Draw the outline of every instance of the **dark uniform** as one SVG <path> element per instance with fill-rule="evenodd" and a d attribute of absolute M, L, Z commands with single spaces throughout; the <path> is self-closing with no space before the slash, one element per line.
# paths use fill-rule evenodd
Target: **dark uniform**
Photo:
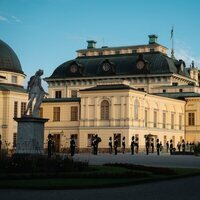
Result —
<path fill-rule="evenodd" d="M 161 154 L 160 153 L 160 146 L 159 139 L 157 139 L 156 150 L 157 148 L 157 155 Z"/>
<path fill-rule="evenodd" d="M 132 136 L 131 147 L 131 154 L 134 155 L 134 144 L 135 146 L 134 136 Z"/>
<path fill-rule="evenodd" d="M 150 154 L 149 153 L 149 139 L 146 139 L 146 155 Z"/>
<path fill-rule="evenodd" d="M 74 156 L 75 152 L 75 141 L 73 136 L 71 136 L 70 146 L 70 150 L 71 156 Z"/>
<path fill-rule="evenodd" d="M 122 144 L 122 152 L 124 155 L 125 151 L 125 137 L 123 137 Z"/>
<path fill-rule="evenodd" d="M 52 154 L 52 142 L 53 144 L 52 139 L 53 137 L 50 133 L 48 136 L 48 157 L 51 158 Z"/>
<path fill-rule="evenodd" d="M 139 149 L 139 141 L 137 137 L 136 137 L 134 146 L 136 147 L 136 151 L 134 152 L 138 153 Z"/>
<path fill-rule="evenodd" d="M 166 144 L 167 152 L 168 154 L 169 148 L 169 144 L 167 140 Z"/>
<path fill-rule="evenodd" d="M 115 155 L 117 155 L 118 142 L 118 138 L 116 137 L 114 141 L 114 147 Z"/>
<path fill-rule="evenodd" d="M 185 142 L 186 141 L 182 140 L 182 151 L 185 152 Z"/>
<path fill-rule="evenodd" d="M 171 139 L 170 141 L 170 153 L 172 156 L 173 148 L 173 144 Z"/>
<path fill-rule="evenodd" d="M 151 139 L 151 145 L 152 153 L 154 153 L 154 139 Z"/>
<path fill-rule="evenodd" d="M 112 154 L 112 137 L 111 138 L 110 136 L 108 145 L 109 147 L 109 153 Z"/>

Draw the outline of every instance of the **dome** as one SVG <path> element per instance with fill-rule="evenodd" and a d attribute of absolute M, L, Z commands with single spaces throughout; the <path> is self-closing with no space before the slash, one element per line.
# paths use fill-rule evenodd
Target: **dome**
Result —
<path fill-rule="evenodd" d="M 17 56 L 11 47 L 6 44 L 6 43 L 1 40 L 0 41 L 0 70 L 7 71 L 8 71 L 24 74 L 22 70 L 20 62 Z"/>

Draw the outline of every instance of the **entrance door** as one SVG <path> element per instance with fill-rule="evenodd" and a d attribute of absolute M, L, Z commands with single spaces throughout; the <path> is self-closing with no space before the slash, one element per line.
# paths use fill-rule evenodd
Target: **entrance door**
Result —
<path fill-rule="evenodd" d="M 60 151 L 60 134 L 54 134 L 54 151 L 57 153 L 61 152 Z"/>

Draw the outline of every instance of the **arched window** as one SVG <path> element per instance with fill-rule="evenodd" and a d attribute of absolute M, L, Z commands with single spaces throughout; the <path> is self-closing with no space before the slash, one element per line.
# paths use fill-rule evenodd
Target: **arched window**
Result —
<path fill-rule="evenodd" d="M 109 120 L 109 102 L 107 100 L 103 100 L 101 103 L 101 120 Z"/>
<path fill-rule="evenodd" d="M 139 108 L 139 103 L 138 99 L 135 99 L 134 104 L 134 119 L 137 120 L 138 120 L 138 116 L 139 112 L 138 114 Z"/>

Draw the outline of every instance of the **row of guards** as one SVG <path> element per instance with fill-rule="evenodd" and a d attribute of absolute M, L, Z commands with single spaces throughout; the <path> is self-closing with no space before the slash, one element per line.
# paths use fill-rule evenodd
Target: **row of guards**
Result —
<path fill-rule="evenodd" d="M 162 150 L 163 147 L 161 142 L 159 142 L 159 139 L 156 139 L 156 146 L 154 140 L 156 138 L 148 137 L 148 135 L 144 138 L 146 138 L 145 149 L 146 147 L 146 152 L 147 156 L 150 152 L 153 153 L 154 153 L 155 145 L 156 147 L 157 155 L 159 155 Z M 114 154 L 117 155 L 118 151 L 119 144 L 121 140 L 119 135 L 115 135 L 113 143 L 112 137 L 109 137 L 108 145 L 109 153 L 112 154 L 113 152 L 113 146 L 114 148 Z M 91 139 L 92 153 L 95 155 L 99 154 L 98 153 L 98 147 L 100 142 L 102 141 L 100 137 L 96 134 L 97 135 L 93 135 Z M 139 139 L 136 137 L 132 136 L 132 138 L 130 146 L 131 154 L 134 155 L 135 153 L 137 154 L 139 150 Z M 55 150 L 54 135 L 50 134 L 48 136 L 48 155 L 50 158 Z M 71 156 L 74 156 L 76 148 L 76 144 L 74 135 L 71 135 L 70 142 L 70 152 Z M 173 142 L 174 141 L 170 140 L 170 144 L 166 143 L 167 151 L 167 153 L 169 149 L 171 155 L 174 150 Z M 122 140 L 121 144 L 122 146 L 121 151 L 122 149 L 122 153 L 125 153 L 126 148 L 125 137 L 123 137 Z"/>

